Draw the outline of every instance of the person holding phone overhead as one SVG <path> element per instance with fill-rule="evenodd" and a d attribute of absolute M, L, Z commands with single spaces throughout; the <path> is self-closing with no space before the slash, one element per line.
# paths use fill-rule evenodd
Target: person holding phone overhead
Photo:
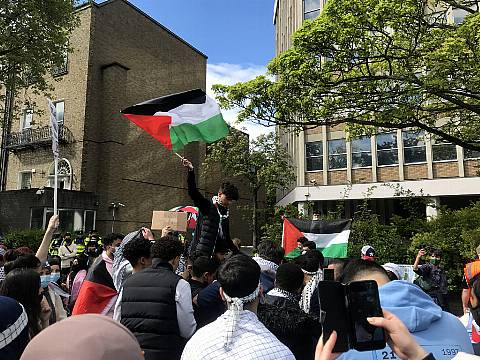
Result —
<path fill-rule="evenodd" d="M 422 265 L 419 265 L 422 258 L 428 254 L 426 250 L 423 246 L 418 252 L 413 268 L 414 272 L 420 276 L 413 282 L 422 288 L 433 300 L 437 304 L 442 307 L 443 310 L 448 311 L 448 304 L 445 298 L 447 291 L 447 280 L 445 272 L 440 265 L 442 258 L 442 251 L 435 249 L 430 252 L 429 262 Z"/>

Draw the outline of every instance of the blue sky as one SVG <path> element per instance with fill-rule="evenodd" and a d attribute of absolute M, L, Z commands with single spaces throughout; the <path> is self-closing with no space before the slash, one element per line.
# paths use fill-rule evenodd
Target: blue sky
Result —
<path fill-rule="evenodd" d="M 224 63 L 264 65 L 274 56 L 274 27 L 272 23 L 273 9 L 273 0 L 131 0 L 132 3 L 188 42 L 207 55 L 210 63 Z"/>
<path fill-rule="evenodd" d="M 211 94 L 210 87 L 214 84 L 232 84 L 249 80 L 265 72 L 265 67 L 269 60 L 274 57 L 275 49 L 275 33 L 272 21 L 274 0 L 130 0 L 133 4 L 168 28 L 208 56 L 207 75 L 207 91 Z M 249 123 L 244 123 L 236 127 L 244 129 L 253 137 L 273 130 Z M 231 124 L 235 123 L 237 111 L 233 110 L 223 111 L 224 118 Z"/>

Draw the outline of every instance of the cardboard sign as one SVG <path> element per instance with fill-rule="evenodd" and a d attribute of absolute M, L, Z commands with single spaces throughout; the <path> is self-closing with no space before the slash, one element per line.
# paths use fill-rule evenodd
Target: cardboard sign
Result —
<path fill-rule="evenodd" d="M 151 230 L 161 230 L 168 226 L 174 231 L 185 232 L 187 231 L 187 213 L 183 212 L 156 211 L 153 211 L 152 223 Z"/>

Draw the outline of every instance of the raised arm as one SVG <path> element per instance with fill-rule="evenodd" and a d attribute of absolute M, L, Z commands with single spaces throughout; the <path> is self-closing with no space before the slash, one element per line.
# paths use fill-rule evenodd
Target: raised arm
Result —
<path fill-rule="evenodd" d="M 190 161 L 184 158 L 182 161 L 183 165 L 188 169 L 187 181 L 188 189 L 188 193 L 190 197 L 193 201 L 195 206 L 199 208 L 200 212 L 204 214 L 208 213 L 212 205 L 210 201 L 205 198 L 199 191 L 196 184 L 195 177 L 194 167 Z"/>
<path fill-rule="evenodd" d="M 48 226 L 41 243 L 36 253 L 36 257 L 43 263 L 46 262 L 48 255 L 48 250 L 55 230 L 58 226 L 59 222 L 59 217 L 58 215 L 54 215 L 50 218 Z"/>
<path fill-rule="evenodd" d="M 415 262 L 413 266 L 413 270 L 417 273 L 421 273 L 421 269 L 419 268 L 419 264 L 421 260 L 422 257 L 426 255 L 426 250 L 424 249 L 420 249 L 415 260 Z"/>

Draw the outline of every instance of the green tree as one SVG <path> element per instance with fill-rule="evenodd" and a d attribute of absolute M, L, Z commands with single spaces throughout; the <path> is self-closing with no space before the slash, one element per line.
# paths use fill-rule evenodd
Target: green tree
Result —
<path fill-rule="evenodd" d="M 217 85 L 215 89 L 219 100 L 224 108 L 237 107 L 241 109 L 239 120 L 252 120 L 262 123 L 282 125 L 300 129 L 345 123 L 352 134 L 376 132 L 378 128 L 414 128 L 425 131 L 466 148 L 480 150 L 480 143 L 473 143 L 480 139 L 480 67 L 480 24 L 479 1 L 472 0 L 329 0 L 319 17 L 313 21 L 308 21 L 294 34 L 292 47 L 272 60 L 268 66 L 269 76 L 260 76 L 253 80 L 231 86 Z M 459 24 L 451 21 L 453 16 L 466 18 Z"/>
<path fill-rule="evenodd" d="M 259 200 L 260 190 L 265 190 L 267 202 L 273 203 L 278 189 L 285 188 L 294 180 L 294 174 L 288 154 L 274 133 L 263 135 L 249 142 L 249 136 L 241 132 L 233 129 L 225 139 L 209 146 L 208 153 L 204 163 L 204 171 L 209 173 L 219 165 L 225 174 L 244 179 L 248 182 L 250 194 L 252 210 L 251 216 L 253 232 L 253 246 L 257 248 L 259 236 L 258 230 Z"/>
<path fill-rule="evenodd" d="M 63 66 L 66 54 L 70 50 L 68 44 L 69 36 L 77 24 L 78 20 L 74 10 L 74 2 L 70 0 L 0 0 L 0 91 L 2 103 L 5 98 L 6 90 L 14 95 L 21 89 L 29 88 L 36 93 L 47 92 L 53 88 L 47 79 L 47 75 L 54 69 Z M 4 111 L 4 106 L 0 103 L 0 113 Z"/>
<path fill-rule="evenodd" d="M 456 289 L 460 288 L 461 280 L 463 273 L 463 267 L 465 263 L 471 261 L 476 257 L 475 250 L 480 243 L 480 201 L 471 206 L 458 210 L 441 209 L 438 216 L 434 219 L 426 223 L 426 230 L 413 236 L 410 248 L 410 253 L 413 259 L 420 247 L 427 247 L 427 249 L 440 249 L 443 253 L 442 260 L 443 266 L 447 272 L 447 276 L 450 289 Z"/>

